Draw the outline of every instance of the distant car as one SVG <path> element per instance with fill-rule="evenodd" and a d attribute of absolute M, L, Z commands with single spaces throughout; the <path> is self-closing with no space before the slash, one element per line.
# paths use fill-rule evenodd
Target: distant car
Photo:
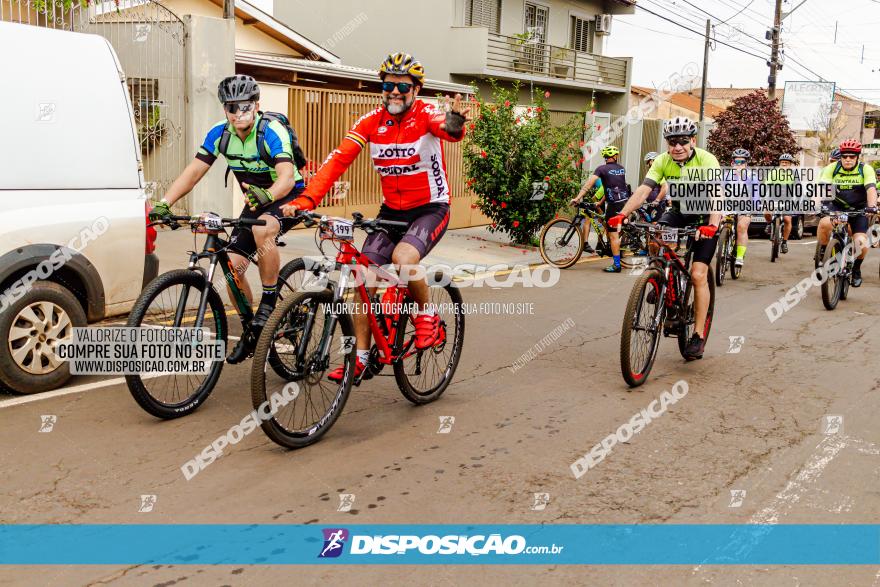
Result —
<path fill-rule="evenodd" d="M 58 359 L 54 350 L 59 341 L 70 337 L 72 328 L 129 311 L 144 285 L 158 273 L 158 258 L 154 252 L 156 230 L 147 229 L 144 183 L 140 165 L 140 150 L 131 103 L 118 60 L 108 41 L 102 37 L 0 21 L 0 54 L 16 57 L 0 60 L 0 79 L 19 80 L 14 91 L 0 91 L 0 110 L 17 115 L 4 117 L 4 133 L 15 140 L 0 141 L 0 343 L 0 386 L 24 394 L 54 389 L 70 379 L 68 364 Z"/>
<path fill-rule="evenodd" d="M 792 215 L 792 231 L 790 237 L 791 240 L 800 240 L 805 234 L 810 233 L 816 235 L 819 219 L 818 215 L 814 214 L 809 214 L 805 215 Z M 762 214 L 753 215 L 749 227 L 749 233 L 754 235 L 763 236 L 767 222 Z"/>

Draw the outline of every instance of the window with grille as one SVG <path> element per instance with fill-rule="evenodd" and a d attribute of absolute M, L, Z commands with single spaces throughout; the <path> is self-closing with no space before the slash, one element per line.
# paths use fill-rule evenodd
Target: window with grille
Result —
<path fill-rule="evenodd" d="M 593 41 L 595 30 L 595 20 L 587 20 L 575 16 L 571 16 L 570 39 L 570 48 L 580 52 L 593 53 Z"/>
<path fill-rule="evenodd" d="M 500 22 L 501 0 L 465 0 L 465 26 L 483 26 L 488 27 L 489 31 L 497 34 L 500 33 Z"/>

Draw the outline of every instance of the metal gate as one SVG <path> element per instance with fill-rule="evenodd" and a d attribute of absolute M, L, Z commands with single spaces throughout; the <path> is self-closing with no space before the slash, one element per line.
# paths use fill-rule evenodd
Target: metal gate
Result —
<path fill-rule="evenodd" d="M 148 196 L 152 199 L 161 197 L 186 164 L 185 141 L 185 29 L 183 21 L 175 14 L 154 0 L 93 0 L 84 6 L 80 0 L 0 0 L 0 20 L 101 35 L 109 40 L 117 54 L 124 72 L 134 111 Z"/>

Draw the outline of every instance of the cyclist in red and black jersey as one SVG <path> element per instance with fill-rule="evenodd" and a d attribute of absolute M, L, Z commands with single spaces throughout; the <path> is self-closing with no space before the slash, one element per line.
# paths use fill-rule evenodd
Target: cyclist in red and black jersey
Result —
<path fill-rule="evenodd" d="M 285 215 L 294 215 L 298 209 L 314 209 L 333 185 L 368 144 L 376 171 L 380 174 L 384 199 L 377 218 L 410 223 L 404 234 L 372 233 L 365 241 L 362 252 L 377 265 L 395 264 L 402 276 L 415 274 L 414 269 L 445 233 L 449 220 L 450 190 L 443 153 L 443 141 L 457 142 L 463 139 L 467 110 L 461 107 L 462 96 L 458 93 L 446 112 L 417 98 L 424 79 L 424 67 L 409 54 L 396 53 L 387 57 L 380 67 L 383 105 L 360 118 L 310 181 L 302 195 L 285 208 Z M 409 279 L 408 287 L 421 312 L 413 319 L 416 330 L 415 347 L 426 350 L 439 340 L 439 319 L 429 304 L 429 292 L 426 279 Z M 368 361 L 370 342 L 369 320 L 365 314 L 357 313 L 355 319 L 357 346 L 356 377 L 361 374 Z M 343 375 L 343 367 L 328 374 L 330 380 L 339 381 Z"/>

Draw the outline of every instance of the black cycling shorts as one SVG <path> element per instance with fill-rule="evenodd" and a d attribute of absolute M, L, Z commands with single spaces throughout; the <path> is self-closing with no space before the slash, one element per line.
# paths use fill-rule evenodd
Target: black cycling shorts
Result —
<path fill-rule="evenodd" d="M 611 202 L 606 200 L 604 217 L 607 223 L 608 220 L 614 216 L 618 215 L 623 209 L 626 203 L 626 200 L 619 202 Z M 615 227 L 607 226 L 607 231 L 610 233 L 619 231 L 619 227 Z"/>
<path fill-rule="evenodd" d="M 279 236 L 290 230 L 295 224 L 294 217 L 285 217 L 281 211 L 281 207 L 290 203 L 304 191 L 304 186 L 299 185 L 288 195 L 254 211 L 246 204 L 239 216 L 243 218 L 255 219 L 265 214 L 276 218 L 281 226 Z M 232 230 L 229 251 L 252 259 L 257 251 L 257 247 L 251 227 L 237 227 Z"/>
<path fill-rule="evenodd" d="M 868 216 L 863 214 L 855 216 L 850 216 L 848 219 L 848 223 L 853 234 L 863 233 L 867 233 L 869 225 Z M 855 209 L 862 209 L 867 206 L 867 202 L 865 201 L 857 203 L 849 207 L 846 206 L 837 201 L 831 201 L 827 206 L 831 211 L 846 212 Z"/>
<path fill-rule="evenodd" d="M 405 222 L 409 225 L 407 229 L 388 229 L 388 233 L 378 232 L 369 235 L 365 240 L 362 251 L 371 261 L 381 266 L 391 264 L 393 250 L 399 242 L 405 242 L 416 248 L 421 258 L 425 257 L 433 248 L 445 233 L 449 223 L 450 213 L 448 204 L 429 204 L 406 210 L 398 210 L 387 207 L 383 203 L 376 218 L 393 221 Z"/>
<path fill-rule="evenodd" d="M 658 224 L 679 228 L 702 225 L 702 217 L 698 216 L 690 216 L 695 220 L 690 220 L 678 210 L 670 208 L 664 212 L 658 221 Z M 693 248 L 693 262 L 700 262 L 709 265 L 713 259 L 716 249 L 718 238 L 717 234 L 711 239 L 702 238 L 694 243 Z"/>

